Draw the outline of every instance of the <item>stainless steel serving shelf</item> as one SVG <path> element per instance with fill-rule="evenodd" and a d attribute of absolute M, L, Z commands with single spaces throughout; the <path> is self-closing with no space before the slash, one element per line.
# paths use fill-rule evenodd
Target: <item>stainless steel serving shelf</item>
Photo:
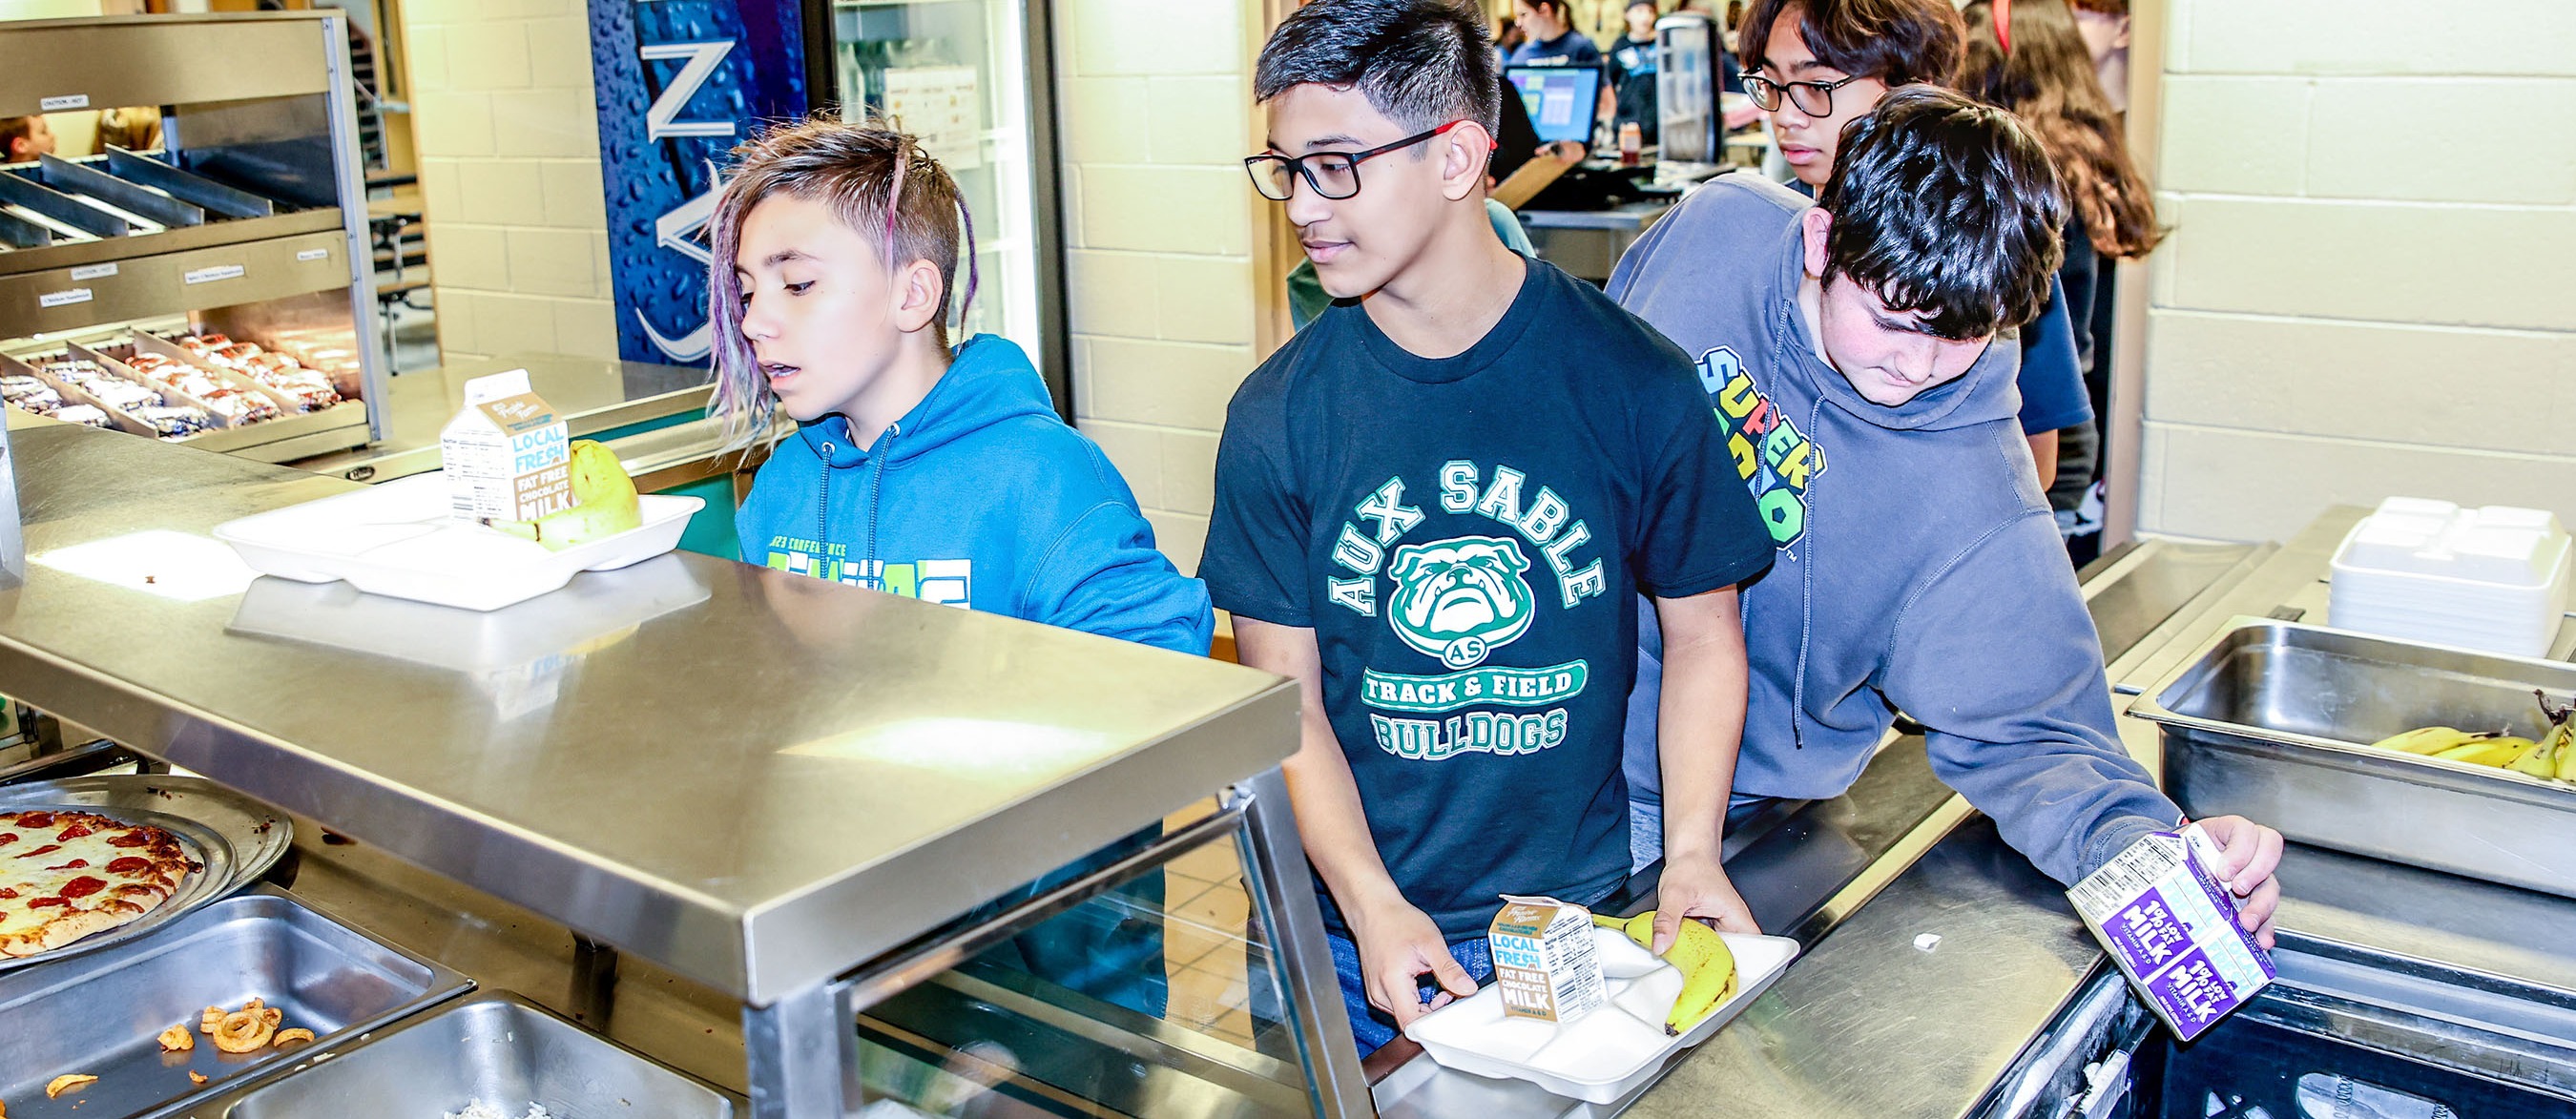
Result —
<path fill-rule="evenodd" d="M 0 594 L 0 692 L 294 812 L 743 1001 L 756 1085 L 815 1084 L 807 1064 L 833 1044 L 809 1015 L 833 980 L 1089 852 L 1240 781 L 1269 780 L 1297 743 L 1297 694 L 1287 681 L 1238 666 L 683 553 L 670 557 L 707 596 L 606 641 L 566 634 L 558 653 L 505 678 L 235 630 L 247 577 L 206 533 L 219 522 L 355 488 L 355 483 L 90 429 L 54 425 L 11 432 L 25 547 L 23 585 Z M 762 1010 L 791 998 L 798 1011 L 782 1019 Z M 638 573 L 583 574 L 609 587 Z M 761 1104 L 761 1115 L 816 1112 Z"/>
<path fill-rule="evenodd" d="M 503 719 L 481 681 L 456 672 L 230 631 L 242 584 L 190 601 L 48 565 L 74 545 L 93 544 L 144 568 L 196 566 L 222 557 L 179 546 L 227 519 L 351 489 L 351 483 L 81 428 L 15 433 L 29 570 L 0 629 L 0 686 L 37 707 L 74 714 L 102 734 L 336 827 L 758 1005 L 824 980 L 1167 813 L 1280 762 L 1294 746 L 1295 691 L 1268 674 L 1097 637 L 883 596 L 845 594 L 812 580 L 685 554 L 677 556 L 709 599 L 643 624 L 623 642 L 558 658 L 541 713 Z"/>
<path fill-rule="evenodd" d="M 380 400 L 391 370 L 385 342 L 372 325 L 376 310 L 345 14 L 319 11 L 126 16 L 0 23 L 0 117 L 70 109 L 159 108 L 169 149 L 155 154 L 115 150 L 91 160 L 54 158 L 0 169 L 0 339 L 28 339 L 183 315 L 193 324 L 265 342 L 274 328 L 326 328 L 358 356 L 359 374 L 340 391 L 368 403 L 228 431 L 225 449 L 273 462 L 358 446 L 383 435 Z"/>

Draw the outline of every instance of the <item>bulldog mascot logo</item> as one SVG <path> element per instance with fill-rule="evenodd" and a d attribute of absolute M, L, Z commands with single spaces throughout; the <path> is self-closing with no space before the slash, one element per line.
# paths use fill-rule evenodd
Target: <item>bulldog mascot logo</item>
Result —
<path fill-rule="evenodd" d="M 1400 547 L 1393 554 L 1388 576 L 1395 582 L 1387 619 L 1396 633 L 1410 647 L 1438 658 L 1453 671 L 1475 667 L 1492 651 L 1524 635 L 1533 620 L 1535 598 L 1523 575 L 1530 566 L 1515 540 L 1477 536 Z"/>

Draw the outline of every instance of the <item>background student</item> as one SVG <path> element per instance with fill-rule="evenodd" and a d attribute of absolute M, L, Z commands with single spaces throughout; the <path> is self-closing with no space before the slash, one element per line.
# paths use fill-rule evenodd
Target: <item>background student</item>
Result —
<path fill-rule="evenodd" d="M 0 164 L 31 162 L 56 150 L 56 138 L 43 114 L 14 117 L 0 117 Z"/>
<path fill-rule="evenodd" d="M 1699 357 L 1700 382 L 1781 552 L 1773 570 L 1746 589 L 1744 608 L 1752 679 L 1736 796 L 1818 800 L 1841 794 L 1863 772 L 1900 711 L 1923 723 L 1932 771 L 1994 819 L 2006 840 L 2059 882 L 2074 883 L 2147 834 L 2177 825 L 2181 813 L 2120 742 L 2095 629 L 2020 447 L 2010 439 L 2018 348 L 1998 336 L 2038 313 L 2058 261 L 2066 210 L 2046 151 L 2019 118 L 1951 91 L 1917 85 L 1894 92 L 1844 132 L 1838 166 L 1815 203 L 1755 175 L 1722 176 L 1686 197 L 1618 262 L 1608 292 Z M 2247 928 L 2269 943 L 2281 836 L 2239 817 L 2201 821 L 2228 850 L 2227 876 Z M 1642 792 L 1660 772 L 1632 730 L 1629 778 Z"/>
<path fill-rule="evenodd" d="M 2064 233 L 2066 256 L 2059 273 L 2061 300 L 2097 416 L 2108 399 L 2100 352 L 2108 339 L 2094 334 L 2094 324 L 2103 317 L 2102 256 L 2114 261 L 2143 259 L 2165 236 L 2157 221 L 2152 193 L 2129 154 L 2121 118 L 2102 89 L 2074 15 L 2062 0 L 2011 0 L 2008 26 L 1999 26 L 1992 0 L 1977 0 L 1962 10 L 1968 35 L 1959 87 L 1974 98 L 2014 111 L 2028 121 L 2051 156 L 2072 213 Z M 2099 501 L 2087 519 L 2084 504 L 2099 474 L 2101 440 L 2097 424 L 2090 419 L 2059 431 L 2060 459 L 2048 490 L 2063 536 L 2099 533 Z"/>
<path fill-rule="evenodd" d="M 1808 195 L 1820 190 L 1833 171 L 1843 127 L 1871 110 L 1891 89 L 1910 84 L 1952 85 L 1962 58 L 1964 27 L 1950 0 L 1753 0 L 1743 20 L 1738 47 L 1744 56 L 1746 93 L 1769 116 L 1780 153 Z M 2018 386 L 2022 399 L 2019 419 L 2041 484 L 2055 478 L 2059 430 L 2092 421 L 2093 413 L 2077 360 L 2071 323 L 2063 306 L 2053 299 L 2048 310 L 2021 330 L 2019 340 L 2025 352 Z"/>
<path fill-rule="evenodd" d="M 1592 286 L 1503 246 L 1483 199 L 1499 90 L 1479 18 L 1448 0 L 1317 0 L 1282 22 L 1260 55 L 1254 91 L 1267 110 L 1267 151 L 1245 161 L 1263 195 L 1281 202 L 1334 305 L 1255 370 L 1232 398 L 1218 455 L 1214 510 L 1201 569 L 1217 602 L 1232 613 L 1242 662 L 1297 679 L 1303 692 L 1302 747 L 1284 766 L 1357 1042 L 1364 1053 L 1491 973 L 1483 934 L 1504 893 L 1541 893 L 1591 905 L 1627 880 L 1629 819 L 1620 748 L 1642 590 L 1670 636 L 1663 806 L 1675 826 L 1660 887 L 1661 940 L 1692 915 L 1750 932 L 1752 919 L 1718 863 L 1721 816 L 1743 704 L 1743 632 L 1733 587 L 1768 564 L 1770 549 L 1683 354 Z"/>
<path fill-rule="evenodd" d="M 1506 65 L 1527 66 L 1600 66 L 1602 57 L 1599 48 L 1590 38 L 1574 28 L 1566 0 L 1515 0 L 1515 24 L 1525 39 L 1506 59 Z"/>
<path fill-rule="evenodd" d="M 2074 0 L 2073 7 L 2077 26 L 2094 66 L 2096 77 L 2115 113 L 2124 115 L 2128 106 L 2131 21 L 2128 0 Z"/>
<path fill-rule="evenodd" d="M 1612 101 L 1611 123 L 1614 130 L 1627 123 L 1638 123 L 1644 144 L 1658 143 L 1659 121 L 1657 82 L 1658 69 L 1656 31 L 1658 13 L 1655 0 L 1630 0 L 1624 11 L 1624 33 L 1605 54 L 1605 88 Z"/>

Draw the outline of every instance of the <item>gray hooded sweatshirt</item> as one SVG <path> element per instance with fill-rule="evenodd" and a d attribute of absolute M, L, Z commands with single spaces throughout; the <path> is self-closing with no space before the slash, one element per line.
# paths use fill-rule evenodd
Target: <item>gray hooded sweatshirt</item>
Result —
<path fill-rule="evenodd" d="M 2017 422 L 2019 346 L 1992 344 L 1965 375 L 1893 409 L 1870 402 L 1820 356 L 1796 300 L 1804 270 L 1798 219 L 1808 200 L 1752 174 L 1728 174 L 1699 187 L 1632 247 L 1614 270 L 1608 293 L 1695 357 L 1723 434 L 1778 546 L 1776 566 L 1745 590 L 1743 607 L 1751 669 L 1749 709 L 1734 791 L 1739 796 L 1829 799 L 1855 782 L 1900 709 L 1926 726 L 1934 772 L 1997 822 L 2005 839 L 2058 881 L 2072 883 L 2148 832 L 2171 827 L 2181 814 L 2119 742 L 2097 639 Z M 1662 648 L 1651 609 L 1642 610 L 1640 671 L 1627 731 L 1626 771 L 1637 799 L 1660 800 L 1654 733 Z"/>

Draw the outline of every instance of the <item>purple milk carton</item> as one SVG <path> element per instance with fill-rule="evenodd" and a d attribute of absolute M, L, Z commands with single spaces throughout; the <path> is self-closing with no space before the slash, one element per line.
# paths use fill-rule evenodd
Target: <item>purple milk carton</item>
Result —
<path fill-rule="evenodd" d="M 2159 832 L 2141 839 L 2067 892 L 2075 908 L 2137 991 L 2179 1038 L 2189 1040 L 2250 999 L 2276 976 L 2272 960 L 2238 924 L 2235 899 L 2210 868 L 2222 864 L 2222 851 L 2196 823 L 2175 832 Z"/>

